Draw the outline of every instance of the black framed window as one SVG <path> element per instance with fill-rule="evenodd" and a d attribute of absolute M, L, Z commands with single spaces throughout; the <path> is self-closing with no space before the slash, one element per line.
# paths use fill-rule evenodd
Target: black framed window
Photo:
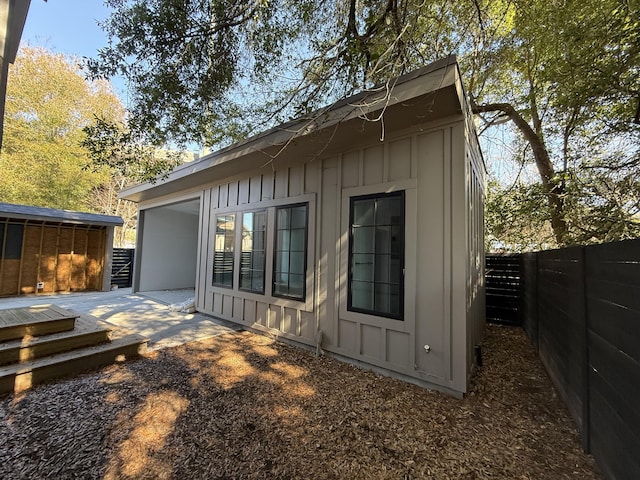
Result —
<path fill-rule="evenodd" d="M 256 212 L 243 212 L 241 253 L 240 270 L 240 289 L 258 293 L 264 293 L 265 277 L 265 248 L 266 234 L 267 212 L 265 210 Z"/>
<path fill-rule="evenodd" d="M 352 197 L 350 203 L 350 222 L 348 288 L 348 310 L 401 320 L 404 315 L 404 265 L 405 197 L 403 192 Z"/>
<path fill-rule="evenodd" d="M 235 225 L 235 214 L 216 215 L 216 227 L 214 245 L 213 276 L 213 285 L 233 288 L 234 259 Z"/>
<path fill-rule="evenodd" d="M 24 229 L 24 224 L 4 223 L 0 223 L 0 259 L 15 260 L 20 259 L 22 254 L 22 248 Z"/>
<path fill-rule="evenodd" d="M 300 300 L 305 300 L 306 291 L 307 224 L 308 212 L 308 203 L 280 207 L 276 208 L 276 232 L 273 277 L 273 295 Z"/>

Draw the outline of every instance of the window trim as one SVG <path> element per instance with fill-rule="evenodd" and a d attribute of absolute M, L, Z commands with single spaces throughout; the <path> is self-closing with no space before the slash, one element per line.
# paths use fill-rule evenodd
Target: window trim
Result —
<path fill-rule="evenodd" d="M 405 277 L 406 255 L 406 212 L 407 208 L 406 203 L 406 195 L 404 189 L 391 192 L 384 192 L 350 196 L 348 199 L 348 208 L 349 212 L 348 221 L 348 239 L 347 262 L 347 311 L 378 317 L 387 318 L 400 321 L 404 321 L 405 309 L 405 285 L 406 281 Z M 395 197 L 401 198 L 403 206 L 401 219 L 402 235 L 402 243 L 400 257 L 401 279 L 399 291 L 399 313 L 395 314 L 357 307 L 353 307 L 352 302 L 352 276 L 353 236 L 354 204 L 356 201 L 374 199 L 393 198 Z M 375 257 L 376 253 L 374 250 L 373 254 Z"/>
<path fill-rule="evenodd" d="M 278 298 L 282 298 L 302 302 L 306 302 L 307 292 L 308 260 L 309 248 L 309 202 L 300 202 L 296 203 L 286 204 L 275 206 L 274 209 L 273 236 L 273 244 L 271 249 L 272 259 L 271 286 L 271 296 Z M 291 209 L 305 205 L 305 215 L 304 246 L 305 248 L 303 258 L 304 258 L 302 296 L 297 296 L 275 293 L 275 282 L 277 253 L 277 242 L 278 228 L 277 219 L 278 211 L 282 209 Z"/>
<path fill-rule="evenodd" d="M 315 311 L 316 284 L 315 269 L 309 267 L 315 264 L 316 253 L 316 214 L 317 193 L 306 193 L 300 195 L 263 200 L 246 204 L 216 207 L 210 206 L 207 217 L 209 227 L 206 234 L 207 244 L 211 245 L 213 241 L 213 219 L 216 215 L 233 213 L 237 214 L 245 211 L 266 209 L 269 228 L 275 224 L 275 211 L 277 207 L 302 203 L 308 203 L 307 231 L 307 266 L 305 286 L 306 290 L 305 300 L 272 296 L 272 279 L 274 238 L 269 232 L 266 236 L 267 244 L 265 292 L 261 294 L 240 290 L 236 287 L 232 289 L 212 285 L 212 270 L 210 260 L 206 264 L 206 282 L 203 291 L 202 309 L 216 315 L 225 315 L 217 311 L 214 302 L 214 295 L 232 295 L 237 298 L 264 303 L 283 308 L 291 308 L 310 313 Z M 207 252 L 213 251 L 208 246 Z"/>
<path fill-rule="evenodd" d="M 408 179 L 371 185 L 365 185 L 343 188 L 341 192 L 338 224 L 340 233 L 336 246 L 337 261 L 335 274 L 338 303 L 336 316 L 340 321 L 344 320 L 370 326 L 411 334 L 415 327 L 418 275 L 417 268 L 418 208 L 417 179 Z M 404 318 L 402 322 L 392 319 L 347 310 L 348 235 L 349 227 L 349 197 L 381 193 L 391 193 L 399 190 L 405 190 L 405 261 Z M 429 214 L 423 211 L 422 215 Z"/>

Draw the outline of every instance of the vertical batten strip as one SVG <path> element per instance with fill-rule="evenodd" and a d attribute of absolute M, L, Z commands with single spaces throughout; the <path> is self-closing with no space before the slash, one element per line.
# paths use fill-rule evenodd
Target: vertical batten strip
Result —
<path fill-rule="evenodd" d="M 104 287 L 104 276 L 105 262 L 107 254 L 107 243 L 106 239 L 108 227 L 101 227 L 99 230 L 100 234 L 99 237 L 100 241 L 98 250 L 100 253 L 99 262 L 98 260 L 99 270 L 97 273 L 98 282 L 96 286 L 96 291 L 102 291 Z"/>
<path fill-rule="evenodd" d="M 87 275 L 88 255 L 89 233 L 89 226 L 85 231 L 85 240 L 84 257 L 83 262 L 84 260 L 83 266 L 82 273 L 83 271 L 82 291 L 87 290 Z"/>
<path fill-rule="evenodd" d="M 42 254 L 44 234 L 45 225 L 43 221 L 40 226 L 40 238 L 38 254 L 38 260 L 36 276 L 36 283 L 41 282 L 40 271 L 41 273 Z M 37 290 L 37 284 L 35 290 L 37 294 Z"/>
<path fill-rule="evenodd" d="M 73 273 L 73 262 L 75 251 L 76 229 L 76 225 L 73 225 L 72 230 L 71 240 L 70 263 L 67 291 L 71 291 L 72 287 Z"/>
<path fill-rule="evenodd" d="M 52 291 L 56 293 L 57 281 L 57 277 L 58 261 L 60 242 L 60 235 L 61 223 L 58 223 L 56 230 L 56 242 L 54 258 L 53 273 L 53 282 Z"/>
<path fill-rule="evenodd" d="M 17 293 L 20 294 L 22 289 L 22 271 L 23 273 L 25 247 L 27 231 L 28 220 L 24 220 L 23 233 L 20 258 L 19 268 L 18 275 L 18 289 Z M 0 272 L 0 290 L 1 288 L 1 284 L 2 276 Z M 2 254 L 0 251 L 0 259 L 2 258 Z"/>
<path fill-rule="evenodd" d="M 5 255 L 4 253 L 6 249 L 6 242 L 8 227 L 8 218 L 4 220 L 3 237 L 0 250 L 0 292 L 2 292 L 3 279 L 3 275 L 5 259 Z"/>

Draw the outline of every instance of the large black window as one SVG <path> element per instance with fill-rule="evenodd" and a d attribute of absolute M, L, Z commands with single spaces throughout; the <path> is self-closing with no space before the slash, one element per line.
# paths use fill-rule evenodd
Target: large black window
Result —
<path fill-rule="evenodd" d="M 348 310 L 402 320 L 404 313 L 404 228 L 405 206 L 404 191 L 388 194 L 371 195 L 351 198 L 350 211 Z"/>
<path fill-rule="evenodd" d="M 257 212 L 243 212 L 241 253 L 240 272 L 240 289 L 258 293 L 264 293 L 265 275 L 265 239 L 267 216 L 266 211 L 261 211 Z"/>
<path fill-rule="evenodd" d="M 299 204 L 276 208 L 276 231 L 273 280 L 273 295 L 301 300 L 305 299 L 307 240 L 307 226 L 308 204 Z"/>
<path fill-rule="evenodd" d="M 9 260 L 10 259 L 20 259 L 22 254 L 22 249 L 24 226 L 23 224 L 4 223 L 0 223 L 0 258 Z"/>
<path fill-rule="evenodd" d="M 213 276 L 213 285 L 233 288 L 235 226 L 235 214 L 228 214 L 226 215 L 218 215 L 216 218 L 216 227 L 214 245 Z"/>

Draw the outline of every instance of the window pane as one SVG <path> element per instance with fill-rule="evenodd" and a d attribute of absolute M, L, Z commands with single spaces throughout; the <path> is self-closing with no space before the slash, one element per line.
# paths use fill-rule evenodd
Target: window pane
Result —
<path fill-rule="evenodd" d="M 290 232 L 290 243 L 289 247 L 292 251 L 296 251 L 300 252 L 305 251 L 305 229 L 297 229 Z"/>
<path fill-rule="evenodd" d="M 391 226 L 380 226 L 375 228 L 375 253 L 390 253 L 391 247 Z"/>
<path fill-rule="evenodd" d="M 352 306 L 355 308 L 367 310 L 373 310 L 373 288 L 374 284 L 370 282 L 351 281 L 351 291 L 352 299 L 351 297 Z"/>
<path fill-rule="evenodd" d="M 289 274 L 289 295 L 296 297 L 302 297 L 304 290 L 304 275 L 300 274 Z"/>
<path fill-rule="evenodd" d="M 305 265 L 307 246 L 306 241 L 308 205 L 302 205 L 292 206 L 278 207 L 276 214 L 276 242 L 274 256 L 273 293 L 275 295 L 304 299 L 305 295 L 305 278 L 306 274 Z"/>
<path fill-rule="evenodd" d="M 386 254 L 380 255 L 375 255 L 375 281 L 379 282 L 390 283 L 390 276 L 390 255 Z"/>
<path fill-rule="evenodd" d="M 400 216 L 402 215 L 403 207 L 402 199 L 399 197 L 391 197 L 383 199 L 378 199 L 376 203 L 376 225 L 396 225 L 400 224 Z"/>
<path fill-rule="evenodd" d="M 277 210 L 277 228 L 279 229 L 288 230 L 290 227 L 290 213 L 291 213 L 289 208 L 282 208 Z"/>
<path fill-rule="evenodd" d="M 352 257 L 352 276 L 353 280 L 363 281 L 367 281 L 373 278 L 374 259 L 374 255 L 368 254 L 354 254 Z"/>
<path fill-rule="evenodd" d="M 290 248 L 290 238 L 291 234 L 290 230 L 287 229 L 283 230 L 278 230 L 277 233 L 276 245 L 276 249 L 280 250 L 284 250 L 288 251 Z"/>
<path fill-rule="evenodd" d="M 264 252 L 262 251 L 254 251 L 252 255 L 251 261 L 250 264 L 250 268 L 254 270 L 264 270 L 265 258 Z"/>
<path fill-rule="evenodd" d="M 213 282 L 214 285 L 229 287 L 233 286 L 234 249 L 235 235 L 235 215 L 232 214 L 228 215 L 220 215 L 216 217 L 216 230 L 214 238 Z"/>
<path fill-rule="evenodd" d="M 404 269 L 404 192 L 351 198 L 350 227 L 351 237 L 349 245 L 349 258 L 348 309 L 402 320 L 403 313 Z"/>
<path fill-rule="evenodd" d="M 291 210 L 291 229 L 305 229 L 307 222 L 306 217 L 307 213 L 307 209 L 306 205 L 304 206 L 293 207 Z"/>
<path fill-rule="evenodd" d="M 295 252 L 291 251 L 289 259 L 289 273 L 302 274 L 304 273 L 304 252 Z"/>
<path fill-rule="evenodd" d="M 240 272 L 240 288 L 258 293 L 264 293 L 264 247 L 266 224 L 266 211 L 258 212 L 245 212 L 243 215 L 242 250 Z"/>
<path fill-rule="evenodd" d="M 353 239 L 353 253 L 374 253 L 375 227 L 353 227 L 352 231 Z"/>
<path fill-rule="evenodd" d="M 354 201 L 354 214 L 353 225 L 373 225 L 374 223 L 375 200 L 373 199 L 366 200 Z"/>

